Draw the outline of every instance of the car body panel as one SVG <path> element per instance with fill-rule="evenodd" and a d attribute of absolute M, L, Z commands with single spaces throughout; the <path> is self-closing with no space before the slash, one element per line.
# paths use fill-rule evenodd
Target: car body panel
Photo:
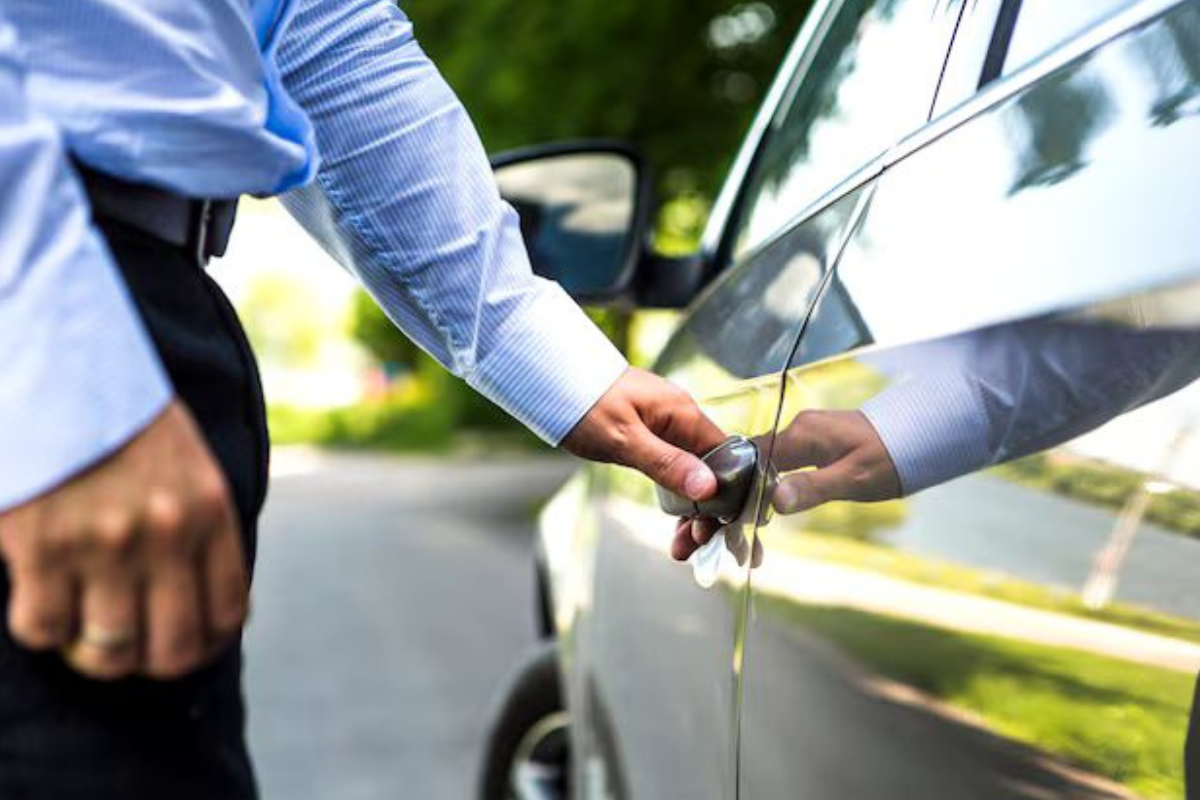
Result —
<path fill-rule="evenodd" d="M 1184 798 L 1186 769 L 1200 766 L 1186 740 L 1200 655 L 1200 544 L 1192 510 L 1200 507 L 1200 386 L 1200 227 L 1195 224 L 1195 187 L 1200 184 L 1200 72 L 1191 43 L 1200 35 L 1200 3 L 1165 10 L 1028 82 L 1001 82 L 975 114 L 894 155 L 841 257 L 788 369 L 781 421 L 786 426 L 805 410 L 898 409 L 928 429 L 909 433 L 913 441 L 964 447 L 980 410 L 936 405 L 976 371 L 995 364 L 1027 378 L 1009 428 L 987 438 L 986 464 L 909 498 L 882 503 L 834 502 L 795 516 L 777 516 L 755 534 L 765 557 L 750 579 L 752 597 L 745 632 L 739 797 L 761 800 L 904 798 Z"/>
<path fill-rule="evenodd" d="M 584 798 L 727 798 L 1055 797 L 1179 796 L 1178 762 L 1113 775 L 1096 766 L 1100 744 L 1080 734 L 1076 750 L 1050 744 L 1020 715 L 1006 717 L 931 684 L 929 660 L 904 638 L 974 657 L 975 665 L 997 658 L 977 643 L 999 631 L 954 617 L 956 603 L 984 614 L 997 601 L 1019 621 L 1050 608 L 1059 631 L 1088 616 L 1071 599 L 1081 568 L 1110 537 L 1113 522 L 1142 502 L 1175 439 L 1158 432 L 1140 456 L 1131 487 L 1102 512 L 1012 476 L 967 476 L 895 505 L 831 504 L 825 513 L 781 517 L 755 532 L 767 509 L 753 506 L 683 568 L 666 557 L 674 522 L 658 510 L 649 480 L 615 467 L 586 467 L 541 516 L 539 537 L 572 718 L 575 795 Z M 1137 331 L 1167 322 L 1190 330 L 1199 250 L 1189 214 L 1200 168 L 1195 58 L 1188 48 L 1196 5 L 1145 0 L 976 93 L 972 82 L 998 3 L 931 3 L 945 48 L 962 36 L 928 84 L 930 123 L 907 126 L 826 185 L 804 186 L 793 215 L 740 251 L 733 246 L 760 162 L 839 2 L 818 3 L 780 72 L 716 205 L 701 251 L 719 277 L 687 310 L 654 369 L 695 394 L 705 411 L 730 433 L 755 437 L 772 453 L 774 427 L 808 407 L 851 409 L 897 385 L 871 358 L 936 363 L 937 343 L 999 325 L 1021 330 L 1051 315 L 1083 315 Z M 1099 616 L 1135 642 L 1169 653 L 1150 664 L 1095 644 L 1105 636 L 1085 627 L 1072 641 L 1134 682 L 1152 681 L 1171 657 L 1169 708 L 1179 710 L 1180 665 L 1190 667 L 1191 607 L 1153 606 Z M 1071 540 L 1066 573 L 1028 569 L 1054 560 L 1050 534 L 1005 540 L 995 525 L 982 524 L 967 537 L 984 555 L 963 552 L 945 527 L 1027 506 L 1089 519 L 1088 531 Z M 860 643 L 873 637 L 898 644 L 888 652 L 920 669 L 915 679 Z M 1097 692 L 1093 661 L 1082 676 L 1073 661 L 1060 684 Z M 1066 658 L 1043 637 L 1004 644 L 1053 659 Z M 855 604 L 854 588 L 875 594 L 898 586 L 909 595 L 884 596 L 891 607 Z M 1050 464 L 1077 464 L 1086 444 L 1058 443 Z M 1026 674 L 1010 670 L 995 680 L 1044 699 Z M 952 661 L 936 677 L 967 686 L 974 675 Z M 1146 603 L 1132 581 L 1118 592 L 1117 604 Z M 1086 713 L 1141 713 L 1118 704 L 1085 708 Z M 764 547 L 764 569 L 751 572 L 753 543 Z M 949 616 L 932 617 L 930 598 L 950 602 Z M 1087 722 L 1081 706 L 1068 706 L 1068 716 Z M 1028 535 L 1041 521 L 1019 522 Z"/>
<path fill-rule="evenodd" d="M 736 723 L 738 656 L 749 551 L 745 523 L 716 538 L 684 568 L 668 558 L 675 520 L 661 512 L 650 480 L 617 467 L 590 467 L 569 487 L 570 502 L 557 497 L 542 520 L 542 542 L 554 577 L 555 615 L 569 644 L 564 658 L 576 751 L 577 781 L 583 797 L 650 797 L 729 798 L 735 793 Z M 655 367 L 662 375 L 695 393 L 703 409 L 724 431 L 760 438 L 770 435 L 778 411 L 780 374 L 830 264 L 852 226 L 860 198 L 853 194 L 795 231 L 797 244 L 766 252 L 726 273 L 698 303 Z M 575 532 L 562 532 L 557 526 L 573 519 Z M 777 297 L 764 307 L 763 294 Z"/>

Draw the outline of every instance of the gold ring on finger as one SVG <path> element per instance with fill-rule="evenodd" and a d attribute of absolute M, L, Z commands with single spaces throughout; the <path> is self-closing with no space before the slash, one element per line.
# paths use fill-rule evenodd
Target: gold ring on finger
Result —
<path fill-rule="evenodd" d="M 112 651 L 123 650 L 136 644 L 138 640 L 137 632 L 130 630 L 117 630 L 95 625 L 86 625 L 76 643 L 84 645 L 103 650 Z"/>

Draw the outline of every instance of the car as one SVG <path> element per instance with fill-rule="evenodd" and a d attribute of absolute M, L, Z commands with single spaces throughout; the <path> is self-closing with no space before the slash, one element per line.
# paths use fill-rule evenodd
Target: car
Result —
<path fill-rule="evenodd" d="M 622 143 L 578 142 L 516 151 L 495 160 L 500 191 L 518 208 L 535 268 L 584 303 L 676 310 L 671 331 L 651 369 L 690 392 L 731 440 L 707 456 L 722 474 L 721 502 L 694 508 L 623 467 L 582 466 L 541 512 L 535 539 L 541 644 L 519 671 L 494 716 L 479 782 L 482 798 L 603 800 L 972 800 L 1200 797 L 1200 740 L 1193 706 L 1200 660 L 1200 155 L 1200 0 L 818 0 L 804 23 L 734 161 L 696 253 L 668 258 L 650 248 L 653 194 L 645 162 Z M 715 536 L 683 537 L 686 565 L 670 559 L 679 513 L 719 520 Z"/>

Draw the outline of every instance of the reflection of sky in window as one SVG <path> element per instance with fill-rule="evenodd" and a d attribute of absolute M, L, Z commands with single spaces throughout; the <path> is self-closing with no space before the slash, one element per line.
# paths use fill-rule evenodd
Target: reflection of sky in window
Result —
<path fill-rule="evenodd" d="M 565 229 L 582 233 L 608 234 L 623 231 L 630 221 L 636 176 L 633 167 L 622 157 L 609 155 L 572 154 L 552 159 L 548 158 L 503 168 L 499 179 L 503 193 L 508 197 L 529 201 L 541 207 L 557 207 L 565 210 L 560 223 Z"/>
<path fill-rule="evenodd" d="M 1200 434 L 1194 432 L 1176 456 L 1167 463 L 1166 454 L 1181 431 L 1200 424 L 1200 383 L 1194 383 L 1176 393 L 1112 421 L 1092 432 L 1078 438 L 1068 445 L 1068 449 L 1087 456 L 1150 473 L 1165 471 L 1165 476 L 1174 482 L 1200 489 Z"/>
<path fill-rule="evenodd" d="M 1108 18 L 1125 7 L 1133 5 L 1139 0 L 1040 0 L 1023 3 L 1004 64 L 1004 73 L 1010 73 L 1092 26 Z"/>
<path fill-rule="evenodd" d="M 893 18 L 885 19 L 875 8 L 860 21 L 855 44 L 843 54 L 834 72 L 852 69 L 838 85 L 832 112 L 811 122 L 807 153 L 790 161 L 782 178 L 769 179 L 756 198 L 738 249 L 744 251 L 756 246 L 794 219 L 805 206 L 893 143 L 894 139 L 922 121 L 932 95 L 931 51 L 937 55 L 928 34 L 932 28 L 928 4 L 913 0 L 896 4 Z M 799 96 L 808 94 L 802 87 Z M 806 118 L 798 124 L 810 124 Z"/>
<path fill-rule="evenodd" d="M 892 168 L 880 183 L 861 236 L 850 244 L 838 271 L 877 338 L 912 341 L 934 330 L 947 334 L 970 318 L 984 324 L 1001 321 L 1006 312 L 1039 313 L 1059 310 L 1064 299 L 1094 300 L 1148 287 L 1148 274 L 1163 282 L 1192 275 L 1200 265 L 1196 254 L 1195 179 L 1200 172 L 1200 118 L 1190 116 L 1165 127 L 1149 124 L 1147 113 L 1155 98 L 1154 85 L 1136 47 L 1116 45 L 1089 61 L 1079 78 L 1102 85 L 1113 109 L 1102 128 L 1090 132 L 1083 152 L 1084 166 L 1062 183 L 1014 190 L 1027 133 L 1014 122 L 1016 107 L 1011 103 L 953 132 Z M 954 302 L 927 304 L 919 317 L 896 298 L 911 296 L 913 284 L 938 286 L 940 296 Z M 1154 242 L 1155 263 L 1148 263 L 1146 242 Z M 1154 213 L 1143 213 L 1150 202 Z"/>

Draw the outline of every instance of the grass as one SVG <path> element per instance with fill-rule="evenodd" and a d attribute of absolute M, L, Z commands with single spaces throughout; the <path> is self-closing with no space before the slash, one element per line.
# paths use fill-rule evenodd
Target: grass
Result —
<path fill-rule="evenodd" d="M 997 734 L 1029 744 L 1155 800 L 1178 800 L 1184 797 L 1183 750 L 1195 677 L 1185 674 L 1076 651 L 996 637 L 950 631 L 910 621 L 848 609 L 801 605 L 766 595 L 758 600 L 764 610 L 830 641 L 866 669 L 914 687 L 957 708 L 971 712 Z"/>
<path fill-rule="evenodd" d="M 1040 453 L 992 468 L 989 473 L 1021 485 L 1075 499 L 1097 507 L 1120 510 L 1151 475 L 1107 462 L 1063 453 Z M 1174 486 L 1165 491 L 1152 496 L 1146 510 L 1146 518 L 1169 531 L 1200 539 L 1200 492 L 1183 486 Z"/>
<path fill-rule="evenodd" d="M 769 537 L 765 543 L 768 547 L 803 557 L 861 568 L 885 574 L 889 577 L 987 597 L 1029 607 L 1101 621 L 1174 638 L 1200 643 L 1200 621 L 1173 616 L 1122 603 L 1112 603 L 1099 610 L 1088 609 L 1074 592 L 1059 591 L 1039 585 L 900 551 L 881 545 L 806 529 L 802 532 L 791 528 Z"/>

